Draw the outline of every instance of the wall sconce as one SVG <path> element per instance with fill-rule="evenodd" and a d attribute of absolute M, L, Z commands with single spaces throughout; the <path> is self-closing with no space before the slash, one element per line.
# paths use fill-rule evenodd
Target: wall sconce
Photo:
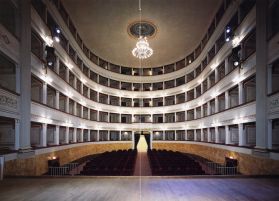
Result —
<path fill-rule="evenodd" d="M 53 67 L 55 62 L 56 62 L 55 49 L 53 47 L 47 46 L 45 47 L 46 55 L 46 62 L 48 67 Z"/>
<path fill-rule="evenodd" d="M 54 156 L 50 157 L 49 156 L 48 163 L 48 167 L 60 167 L 60 162 L 58 157 Z"/>
<path fill-rule="evenodd" d="M 234 35 L 232 30 L 230 26 L 227 26 L 225 30 L 225 38 L 226 42 L 228 42 L 232 39 Z"/>
<path fill-rule="evenodd" d="M 230 157 L 225 157 L 225 166 L 228 167 L 237 167 L 238 165 L 238 160 L 233 157 L 234 156 L 228 156 Z"/>
<path fill-rule="evenodd" d="M 53 37 L 55 41 L 59 43 L 60 41 L 60 35 L 62 31 L 61 30 L 59 27 L 54 27 L 53 33 Z"/>
<path fill-rule="evenodd" d="M 238 45 L 238 46 L 232 49 L 232 61 L 234 66 L 237 67 L 241 64 L 241 45 Z"/>

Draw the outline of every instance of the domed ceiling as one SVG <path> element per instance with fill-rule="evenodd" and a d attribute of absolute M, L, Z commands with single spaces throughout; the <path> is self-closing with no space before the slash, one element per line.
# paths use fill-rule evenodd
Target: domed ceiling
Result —
<path fill-rule="evenodd" d="M 142 61 L 142 67 L 156 67 L 172 63 L 182 59 L 193 51 L 201 41 L 222 1 L 220 0 L 142 0 L 142 20 L 156 29 L 154 31 L 148 25 L 145 30 L 154 34 L 148 38 L 151 47 L 155 53 L 149 58 Z M 137 26 L 135 22 L 139 21 L 138 0 L 64 0 L 62 1 L 86 46 L 95 54 L 103 59 L 115 64 L 130 67 L 139 67 L 139 60 L 132 55 L 131 51 L 135 46 L 137 39 L 130 32 L 130 30 L 136 30 Z"/>

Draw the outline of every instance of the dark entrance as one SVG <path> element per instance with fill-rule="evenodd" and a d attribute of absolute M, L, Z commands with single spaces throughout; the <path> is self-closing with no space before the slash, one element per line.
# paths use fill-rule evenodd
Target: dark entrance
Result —
<path fill-rule="evenodd" d="M 139 132 L 135 132 L 134 141 L 134 145 L 135 143 L 134 149 L 137 149 L 137 146 L 140 139 L 140 137 L 142 134 L 145 138 L 147 145 L 147 149 L 150 150 L 151 148 L 151 141 L 150 134 L 149 132 L 141 131 Z"/>

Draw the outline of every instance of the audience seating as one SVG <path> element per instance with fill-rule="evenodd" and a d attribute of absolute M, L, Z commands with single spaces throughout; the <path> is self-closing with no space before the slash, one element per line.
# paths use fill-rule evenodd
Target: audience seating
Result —
<path fill-rule="evenodd" d="M 104 176 L 128 176 L 133 175 L 137 152 L 136 150 L 130 150 L 121 150 L 109 152 L 106 152 L 102 154 L 100 154 L 95 157 L 90 159 L 86 164 L 81 172 L 81 175 L 85 175 Z"/>
<path fill-rule="evenodd" d="M 197 162 L 191 158 L 193 157 L 187 156 L 187 155 L 180 152 L 176 152 L 163 150 L 148 150 L 148 157 L 149 159 L 152 172 L 152 175 L 160 176 L 177 175 L 204 175 L 205 173 L 202 169 L 198 162 Z"/>

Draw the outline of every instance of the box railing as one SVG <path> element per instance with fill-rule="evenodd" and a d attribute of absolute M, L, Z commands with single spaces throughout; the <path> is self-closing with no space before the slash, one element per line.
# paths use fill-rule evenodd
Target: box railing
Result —
<path fill-rule="evenodd" d="M 59 176 L 68 175 L 70 171 L 78 167 L 79 164 L 77 163 L 71 163 L 67 164 L 61 167 L 49 167 L 49 175 L 54 176 Z"/>

